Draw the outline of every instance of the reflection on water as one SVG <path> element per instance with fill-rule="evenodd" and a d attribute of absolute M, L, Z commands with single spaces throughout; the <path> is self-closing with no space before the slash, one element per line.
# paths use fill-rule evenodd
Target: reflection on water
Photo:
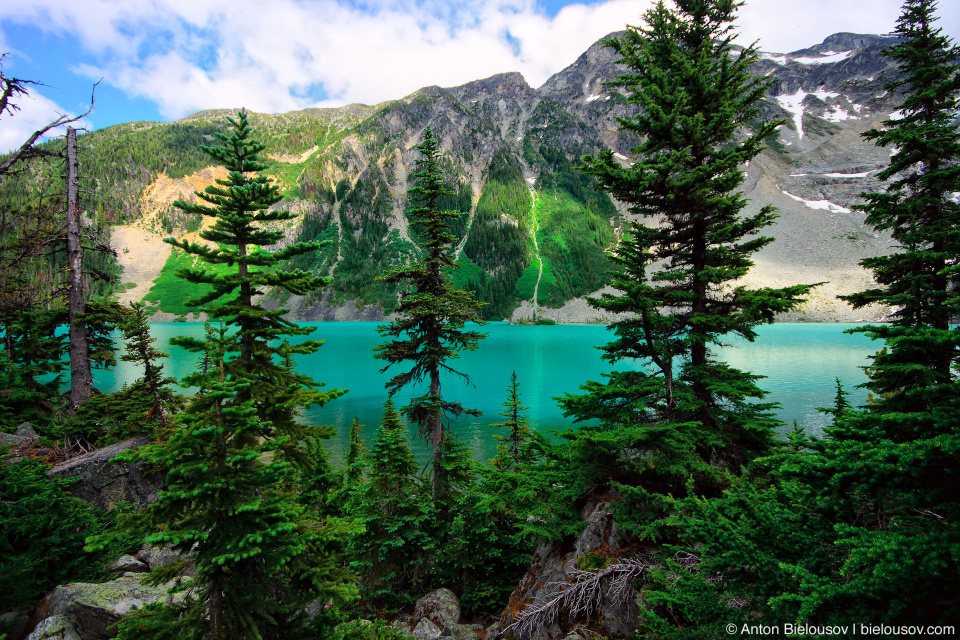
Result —
<path fill-rule="evenodd" d="M 475 351 L 465 353 L 452 364 L 472 378 L 469 386 L 454 376 L 443 379 L 443 396 L 483 412 L 482 418 L 462 418 L 452 426 L 481 461 L 495 455 L 494 431 L 488 425 L 499 421 L 510 373 L 516 369 L 523 401 L 533 425 L 543 433 L 575 426 L 562 415 L 553 398 L 578 389 L 586 380 L 599 380 L 612 368 L 602 361 L 596 347 L 610 340 L 611 334 L 601 325 L 515 326 L 493 322 L 482 329 L 489 335 Z M 855 404 L 863 403 L 866 393 L 854 387 L 866 380 L 862 368 L 879 346 L 860 334 L 844 335 L 843 330 L 857 325 L 841 324 L 782 324 L 760 327 L 755 343 L 737 342 L 720 350 L 718 355 L 734 367 L 766 376 L 759 384 L 770 393 L 767 399 L 782 404 L 778 414 L 787 425 L 796 420 L 810 432 L 818 433 L 828 418 L 815 410 L 831 404 L 835 389 L 835 378 L 840 377 Z M 324 407 L 309 409 L 304 417 L 311 422 L 335 425 L 338 433 L 327 445 L 336 460 L 342 456 L 353 416 L 358 416 L 364 426 L 363 437 L 371 442 L 385 399 L 384 384 L 394 373 L 404 370 L 398 365 L 381 374 L 382 362 L 373 358 L 373 348 L 382 343 L 374 323 L 308 323 L 318 329 L 309 338 L 327 341 L 317 353 L 297 359 L 301 371 L 332 388 L 349 389 L 348 393 Z M 197 356 L 166 344 L 175 335 L 203 336 L 203 326 L 198 323 L 158 323 L 150 325 L 158 347 L 171 352 L 164 372 L 179 379 L 194 368 Z M 95 371 L 96 387 L 109 392 L 141 375 L 140 369 L 128 363 L 121 363 L 113 372 Z M 411 445 L 419 460 L 427 460 L 427 444 L 415 437 Z M 412 390 L 397 396 L 398 407 L 422 391 Z M 620 369 L 640 363 L 618 363 Z"/>

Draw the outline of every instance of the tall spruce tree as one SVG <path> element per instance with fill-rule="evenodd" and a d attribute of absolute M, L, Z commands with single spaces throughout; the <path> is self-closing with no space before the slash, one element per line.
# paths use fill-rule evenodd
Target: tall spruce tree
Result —
<path fill-rule="evenodd" d="M 954 121 L 960 84 L 957 65 L 960 53 L 933 25 L 935 3 L 928 0 L 907 0 L 895 33 L 900 41 L 885 53 L 900 64 L 900 75 L 887 88 L 904 92 L 900 114 L 866 135 L 882 146 L 896 145 L 889 167 L 878 175 L 890 182 L 886 192 L 865 194 L 867 220 L 879 229 L 889 230 L 900 246 L 896 253 L 863 261 L 874 272 L 878 287 L 846 297 L 856 307 L 878 302 L 895 308 L 890 324 L 856 329 L 886 343 L 867 370 L 872 397 L 861 411 L 852 410 L 838 380 L 834 407 L 824 411 L 835 418 L 822 439 L 797 439 L 785 452 L 761 461 L 768 473 L 737 481 L 720 499 L 682 501 L 674 507 L 688 542 L 697 544 L 700 561 L 697 572 L 684 572 L 678 582 L 663 574 L 658 591 L 646 597 L 660 607 L 661 617 L 650 616 L 650 628 L 662 638 L 688 638 L 722 634 L 722 625 L 779 625 L 804 621 L 820 625 L 848 625 L 861 618 L 892 626 L 954 624 L 960 623 L 960 481 L 955 469 L 960 452 L 960 388 L 955 374 L 959 335 L 949 325 L 957 295 L 950 284 L 957 258 L 957 206 L 950 198 L 960 187 L 958 133 Z"/>
<path fill-rule="evenodd" d="M 127 353 L 120 357 L 122 361 L 141 363 L 145 369 L 141 384 L 153 399 L 150 415 L 165 432 L 168 428 L 168 411 L 165 407 L 165 396 L 169 396 L 169 391 L 164 387 L 176 381 L 172 378 L 163 378 L 163 365 L 158 361 L 170 355 L 157 349 L 152 345 L 155 340 L 150 334 L 146 313 L 141 303 L 133 303 L 128 314 L 120 324 L 126 343 Z"/>
<path fill-rule="evenodd" d="M 479 304 L 471 294 L 455 287 L 446 272 L 459 267 L 450 254 L 455 238 L 450 231 L 451 223 L 461 216 L 462 212 L 439 209 L 441 198 L 454 194 L 445 185 L 440 163 L 439 144 L 431 128 L 426 127 L 421 144 L 416 146 L 421 154 L 414 177 L 415 184 L 408 192 L 415 203 L 407 214 L 420 228 L 421 260 L 394 270 L 379 280 L 383 282 L 409 285 L 411 290 L 402 293 L 396 321 L 378 328 L 381 335 L 393 339 L 376 349 L 376 357 L 387 361 L 384 372 L 396 363 L 412 362 L 412 368 L 391 378 L 386 385 L 391 396 L 411 383 L 429 382 L 428 392 L 412 400 L 403 410 L 418 426 L 421 434 L 429 440 L 433 448 L 432 465 L 432 493 L 435 503 L 448 493 L 448 466 L 444 462 L 445 451 L 452 450 L 446 441 L 451 437 L 444 420 L 462 415 L 479 415 L 478 411 L 465 408 L 459 403 L 443 399 L 441 391 L 441 372 L 453 373 L 469 382 L 468 377 L 448 364 L 462 351 L 475 349 L 484 334 L 463 329 L 467 322 L 483 323 L 478 314 Z"/>
<path fill-rule="evenodd" d="M 612 286 L 618 291 L 590 301 L 596 308 L 629 316 L 610 325 L 617 338 L 603 348 L 604 358 L 613 364 L 635 358 L 649 365 L 649 371 L 615 371 L 605 383 L 589 382 L 583 395 L 568 395 L 560 401 L 566 413 L 580 420 L 599 418 L 603 427 L 586 429 L 574 438 L 585 458 L 581 464 L 598 469 L 598 481 L 629 479 L 656 492 L 684 492 L 686 475 L 693 473 L 700 491 L 721 482 L 719 467 L 733 469 L 770 447 L 777 422 L 769 412 L 772 405 L 756 402 L 766 394 L 754 383 L 759 377 L 717 361 L 714 348 L 735 335 L 753 341 L 756 325 L 772 322 L 776 314 L 796 307 L 812 286 L 751 289 L 736 283 L 752 267 L 751 255 L 773 240 L 757 234 L 775 219 L 773 206 L 765 206 L 753 215 L 744 213 L 748 203 L 739 191 L 745 177 L 741 166 L 759 153 L 780 122 L 756 124 L 761 101 L 770 81 L 752 76 L 748 68 L 758 58 L 755 45 L 737 51 L 732 45 L 734 12 L 742 3 L 731 0 L 677 0 L 671 8 L 662 1 L 646 12 L 643 27 L 629 27 L 624 36 L 606 41 L 627 69 L 608 86 L 624 90 L 637 114 L 619 119 L 621 129 L 643 140 L 632 150 L 637 162 L 625 167 L 610 150 L 584 158 L 583 170 L 639 217 L 617 249 Z M 645 455 L 625 455 L 623 451 L 647 451 Z"/>
<path fill-rule="evenodd" d="M 268 288 L 305 295 L 324 282 L 304 272 L 279 270 L 280 261 L 317 248 L 317 243 L 297 243 L 274 253 L 264 249 L 282 239 L 283 231 L 271 230 L 271 223 L 292 219 L 293 213 L 271 209 L 280 199 L 275 185 L 258 173 L 265 168 L 256 155 L 265 147 L 252 139 L 245 111 L 230 121 L 233 134 L 218 136 L 224 146 L 203 149 L 226 166 L 230 176 L 196 195 L 213 206 L 176 203 L 181 209 L 215 218 L 213 225 L 199 234 L 209 245 L 167 239 L 170 243 L 221 269 L 209 270 L 203 266 L 179 271 L 179 275 L 191 282 L 208 285 L 211 292 L 187 304 L 202 306 L 211 317 L 221 319 L 220 331 L 209 330 L 205 342 L 181 337 L 173 342 L 203 355 L 199 371 L 184 382 L 200 388 L 170 441 L 140 450 L 132 456 L 170 469 L 161 501 L 143 512 L 142 521 L 153 532 L 149 541 L 169 544 L 185 552 L 195 547 L 197 569 L 189 596 L 182 605 L 155 608 L 125 625 L 120 637 L 138 636 L 219 639 L 296 637 L 300 613 L 309 599 L 350 596 L 350 575 L 337 558 L 352 530 L 332 516 L 318 523 L 292 497 L 302 489 L 289 461 L 297 462 L 309 482 L 324 472 L 325 460 L 310 460 L 317 456 L 315 439 L 328 436 L 325 430 L 296 422 L 298 407 L 323 403 L 343 392 L 318 390 L 321 385 L 294 370 L 294 355 L 313 352 L 322 343 L 311 341 L 293 345 L 286 338 L 311 332 L 283 318 L 284 310 L 266 310 L 254 300 Z M 184 569 L 175 567 L 158 578 L 166 580 Z"/>
<path fill-rule="evenodd" d="M 954 121 L 960 105 L 960 50 L 934 26 L 936 3 L 930 0 L 908 0 L 895 32 L 901 41 L 883 53 L 899 64 L 901 74 L 885 89 L 905 92 L 898 116 L 884 121 L 884 128 L 869 131 L 864 136 L 882 147 L 894 147 L 889 166 L 876 175 L 889 183 L 884 192 L 862 194 L 867 203 L 856 207 L 867 213 L 866 222 L 879 230 L 889 231 L 898 244 L 896 253 L 862 260 L 861 265 L 871 270 L 879 286 L 845 297 L 855 308 L 876 303 L 892 306 L 891 323 L 857 329 L 887 342 L 887 349 L 875 356 L 869 388 L 877 394 L 884 411 L 923 412 L 930 403 L 923 391 L 952 381 L 952 369 L 960 353 L 960 333 L 950 328 L 950 320 L 957 315 L 956 263 L 960 250 L 960 206 L 954 196 L 960 188 L 960 134 Z"/>
<path fill-rule="evenodd" d="M 204 367 L 185 381 L 198 387 L 198 392 L 169 441 L 134 453 L 136 458 L 169 470 L 159 501 L 138 514 L 142 524 L 152 531 L 147 543 L 167 545 L 184 554 L 192 553 L 196 571 L 192 578 L 183 578 L 183 562 L 159 569 L 154 578 L 161 582 L 177 577 L 185 596 L 179 603 L 154 607 L 122 624 L 121 637 L 183 638 L 214 640 L 293 637 L 297 632 L 299 611 L 314 598 L 349 597 L 352 575 L 330 556 L 330 547 L 344 547 L 350 527 L 330 517 L 323 525 L 311 520 L 293 498 L 293 466 L 275 455 L 280 441 L 261 437 L 266 427 L 258 418 L 253 400 L 241 400 L 251 383 L 243 378 L 230 380 L 228 374 L 230 354 L 239 350 L 238 340 L 221 325 L 218 331 L 208 326 L 206 341 L 183 339 L 178 344 L 203 354 Z M 109 535 L 94 541 L 94 546 L 106 544 Z"/>
<path fill-rule="evenodd" d="M 278 244 L 285 234 L 276 224 L 295 218 L 296 214 L 272 207 L 282 200 L 278 186 L 260 173 L 267 167 L 257 156 L 266 146 L 251 138 L 251 129 L 246 112 L 241 109 L 236 118 L 227 118 L 232 128 L 230 135 L 214 134 L 223 145 L 200 147 L 229 171 L 228 178 L 195 194 L 205 205 L 176 201 L 173 205 L 184 211 L 213 218 L 214 224 L 198 233 L 207 245 L 167 237 L 166 242 L 200 258 L 201 266 L 179 270 L 178 275 L 190 282 L 210 286 L 210 292 L 186 303 L 207 312 L 212 319 L 221 319 L 238 330 L 239 354 L 229 364 L 230 377 L 247 379 L 249 386 L 240 391 L 242 399 L 253 399 L 259 419 L 270 426 L 265 435 L 285 434 L 293 436 L 282 452 L 289 455 L 297 453 L 296 444 L 312 434 L 294 419 L 297 407 L 321 404 L 342 394 L 339 390 L 320 391 L 321 384 L 285 365 L 294 355 L 312 353 L 322 345 L 322 341 L 307 341 L 291 344 L 285 337 L 309 335 L 314 329 L 284 319 L 285 309 L 267 309 L 258 302 L 258 296 L 274 290 L 305 296 L 325 284 L 325 280 L 302 270 L 280 269 L 285 260 L 320 248 L 320 242 L 294 243 L 274 252 L 265 248 Z M 223 265 L 228 269 L 210 270 L 206 265 Z"/>
<path fill-rule="evenodd" d="M 345 461 L 346 465 L 346 469 L 344 481 L 345 487 L 349 489 L 358 485 L 363 481 L 363 467 L 362 458 L 364 454 L 364 443 L 360 434 L 362 426 L 358 416 L 354 416 L 349 436 L 349 447 Z"/>
<path fill-rule="evenodd" d="M 952 326 L 960 299 L 955 283 L 960 257 L 960 206 L 954 198 L 960 187 L 960 133 L 955 120 L 960 101 L 960 50 L 934 26 L 936 3 L 930 0 L 907 0 L 895 31 L 900 41 L 884 53 L 899 63 L 900 76 L 886 88 L 904 92 L 899 114 L 865 135 L 881 146 L 896 146 L 888 167 L 877 176 L 890 181 L 885 192 L 864 194 L 868 222 L 877 229 L 889 230 L 899 246 L 895 253 L 862 261 L 872 271 L 879 286 L 845 298 L 856 307 L 876 302 L 894 308 L 891 323 L 857 328 L 885 344 L 867 369 L 872 397 L 862 412 L 847 411 L 816 447 L 820 454 L 797 466 L 801 478 L 816 488 L 818 501 L 832 509 L 836 546 L 846 551 L 836 566 L 815 576 L 805 575 L 799 594 L 802 614 L 823 616 L 837 610 L 870 612 L 878 621 L 907 623 L 960 622 L 960 478 L 956 472 L 960 448 L 960 382 L 956 376 L 960 349 L 960 329 Z"/>

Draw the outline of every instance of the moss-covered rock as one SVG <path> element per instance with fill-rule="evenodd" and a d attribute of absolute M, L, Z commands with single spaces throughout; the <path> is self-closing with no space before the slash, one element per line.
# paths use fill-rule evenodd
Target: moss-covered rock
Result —
<path fill-rule="evenodd" d="M 427 594 L 417 602 L 414 611 L 412 622 L 414 628 L 424 619 L 431 621 L 442 630 L 452 625 L 459 623 L 461 612 L 460 604 L 457 596 L 450 590 L 443 587 Z"/>
<path fill-rule="evenodd" d="M 84 640 L 79 634 L 75 626 L 71 620 L 64 616 L 57 615 L 42 620 L 28 637 L 27 640 L 46 640 L 50 639 L 65 640 Z"/>
<path fill-rule="evenodd" d="M 47 621 L 55 617 L 65 618 L 72 622 L 82 640 L 103 640 L 116 636 L 116 630 L 111 627 L 123 617 L 132 611 L 143 608 L 146 604 L 167 599 L 169 586 L 149 586 L 141 583 L 142 576 L 128 575 L 109 582 L 99 584 L 77 583 L 58 586 L 49 597 L 46 603 Z"/>

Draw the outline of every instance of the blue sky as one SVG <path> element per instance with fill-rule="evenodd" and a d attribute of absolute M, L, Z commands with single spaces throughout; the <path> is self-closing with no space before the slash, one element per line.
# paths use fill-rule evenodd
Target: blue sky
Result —
<path fill-rule="evenodd" d="M 170 121 L 205 108 L 239 108 L 275 113 L 317 106 L 337 106 L 354 102 L 370 104 L 401 97 L 427 85 L 453 86 L 500 72 L 519 70 L 533 87 L 571 63 L 595 40 L 638 20 L 650 0 L 399 0 L 52 0 L 8 0 L 0 4 L 0 51 L 9 54 L 3 61 L 3 74 L 40 82 L 17 115 L 0 118 L 0 153 L 18 145 L 32 130 L 61 114 L 85 111 L 93 83 L 102 78 L 87 126 L 92 129 L 135 120 Z M 743 41 L 759 39 L 763 50 L 785 53 L 815 44 L 834 32 L 884 33 L 893 30 L 901 2 L 888 0 L 749 0 L 737 20 Z M 940 25 L 955 38 L 960 34 L 960 2 L 942 1 Z"/>

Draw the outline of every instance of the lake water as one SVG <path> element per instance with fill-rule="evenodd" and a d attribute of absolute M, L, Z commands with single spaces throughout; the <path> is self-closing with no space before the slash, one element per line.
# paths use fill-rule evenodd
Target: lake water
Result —
<path fill-rule="evenodd" d="M 587 380 L 598 380 L 613 368 L 603 362 L 596 347 L 610 341 L 612 334 L 602 325 L 527 326 L 491 323 L 482 328 L 489 335 L 475 351 L 465 353 L 452 364 L 472 378 L 470 386 L 453 377 L 443 380 L 443 396 L 484 412 L 482 418 L 461 418 L 453 427 L 481 461 L 493 457 L 496 448 L 490 423 L 500 422 L 510 373 L 516 369 L 526 413 L 535 428 L 544 433 L 574 426 L 561 413 L 553 398 L 574 391 Z M 782 403 L 778 415 L 787 425 L 796 420 L 809 432 L 817 434 L 828 419 L 815 408 L 831 405 L 835 391 L 835 378 L 839 377 L 856 405 L 863 402 L 867 392 L 854 388 L 866 379 L 862 368 L 881 345 L 859 334 L 842 333 L 854 324 L 783 324 L 759 327 L 755 343 L 737 342 L 721 350 L 720 357 L 736 368 L 766 376 L 758 385 L 771 393 L 766 399 Z M 386 397 L 383 384 L 394 374 L 403 370 L 398 364 L 385 373 L 379 373 L 384 363 L 373 358 L 373 349 L 384 341 L 376 331 L 377 323 L 307 323 L 317 328 L 310 338 L 327 341 L 317 353 L 298 359 L 300 370 L 332 388 L 349 389 L 348 393 L 320 408 L 313 408 L 304 415 L 310 422 L 335 425 L 338 434 L 326 444 L 336 460 L 341 458 L 347 445 L 349 427 L 355 414 L 361 420 L 365 440 L 371 443 Z M 164 372 L 179 379 L 193 370 L 197 356 L 166 344 L 173 335 L 203 336 L 202 323 L 157 323 L 150 325 L 158 347 L 171 353 Z M 114 371 L 94 371 L 95 385 L 103 391 L 112 391 L 142 375 L 141 368 L 122 362 Z M 419 460 L 427 460 L 429 447 L 420 438 L 412 438 L 412 447 Z M 423 391 L 412 391 L 396 395 L 398 407 Z M 638 362 L 618 365 L 639 367 Z"/>

